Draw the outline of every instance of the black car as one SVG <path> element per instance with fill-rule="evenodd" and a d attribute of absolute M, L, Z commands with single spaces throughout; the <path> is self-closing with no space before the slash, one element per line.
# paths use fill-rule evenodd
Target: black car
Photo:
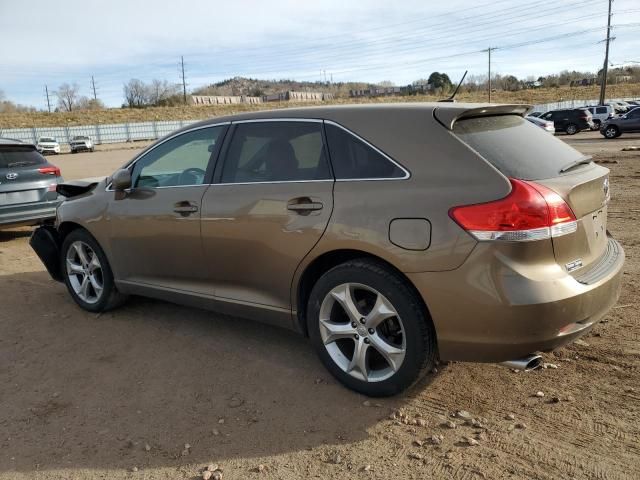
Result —
<path fill-rule="evenodd" d="M 549 111 L 540 116 L 539 118 L 552 121 L 554 122 L 556 132 L 564 132 L 570 135 L 575 134 L 583 130 L 591 130 L 594 126 L 592 116 L 590 112 L 583 108 L 576 108 L 574 109 L 565 109 Z"/>
<path fill-rule="evenodd" d="M 620 116 L 609 119 L 603 123 L 600 129 L 600 133 L 607 139 L 613 139 L 618 137 L 623 133 L 640 132 L 640 107 L 636 107 L 627 113 Z"/>

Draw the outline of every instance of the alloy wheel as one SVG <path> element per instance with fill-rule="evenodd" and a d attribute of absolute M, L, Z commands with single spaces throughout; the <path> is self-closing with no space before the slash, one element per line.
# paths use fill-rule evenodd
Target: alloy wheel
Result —
<path fill-rule="evenodd" d="M 99 259 L 95 251 L 88 245 L 81 241 L 75 241 L 70 245 L 66 255 L 66 269 L 69 282 L 75 293 L 82 301 L 91 304 L 97 303 L 101 298 L 104 287 L 103 270 Z"/>
<path fill-rule="evenodd" d="M 391 302 L 378 291 L 366 285 L 355 283 L 345 283 L 335 287 L 327 293 L 321 305 L 319 322 L 321 338 L 328 353 L 337 366 L 354 378 L 367 382 L 378 382 L 388 379 L 398 371 L 404 361 L 406 350 L 406 339 L 404 327 L 401 319 Z"/>
<path fill-rule="evenodd" d="M 617 129 L 613 127 L 608 127 L 605 131 L 605 136 L 608 138 L 615 138 L 615 137 L 617 134 Z"/>

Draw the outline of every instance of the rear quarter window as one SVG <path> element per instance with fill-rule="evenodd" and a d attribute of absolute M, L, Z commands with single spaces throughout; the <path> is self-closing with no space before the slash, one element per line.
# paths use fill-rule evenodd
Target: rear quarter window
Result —
<path fill-rule="evenodd" d="M 453 133 L 462 141 L 477 152 L 506 176 L 526 180 L 537 180 L 555 177 L 560 175 L 560 170 L 568 164 L 584 157 L 584 155 L 539 127 L 516 115 L 502 115 L 496 116 L 479 117 L 459 120 L 454 124 Z"/>
<path fill-rule="evenodd" d="M 35 166 L 45 164 L 46 160 L 33 147 L 27 146 L 0 146 L 0 169 L 9 169 L 26 168 Z"/>

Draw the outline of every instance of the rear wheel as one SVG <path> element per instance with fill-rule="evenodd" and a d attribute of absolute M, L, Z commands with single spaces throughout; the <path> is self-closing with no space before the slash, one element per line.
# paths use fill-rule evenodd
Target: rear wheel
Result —
<path fill-rule="evenodd" d="M 347 262 L 331 269 L 318 280 L 311 293 L 307 310 L 307 322 L 310 338 L 324 365 L 341 383 L 354 390 L 370 396 L 387 396 L 396 394 L 407 388 L 420 378 L 421 374 L 434 366 L 436 359 L 436 345 L 434 329 L 422 302 L 401 276 L 383 264 L 365 259 Z"/>
<path fill-rule="evenodd" d="M 569 135 L 573 135 L 577 133 L 578 132 L 578 128 L 577 125 L 573 124 L 568 124 L 565 129 L 565 132 Z"/>
<path fill-rule="evenodd" d="M 593 120 L 593 127 L 590 129 L 593 131 L 598 131 L 600 128 L 601 124 L 600 120 Z"/>
<path fill-rule="evenodd" d="M 76 303 L 85 310 L 93 312 L 103 312 L 118 306 L 127 298 L 117 291 L 109 264 L 103 251 L 95 239 L 85 230 L 80 229 L 72 231 L 64 240 L 61 251 L 61 269 L 67 289 Z"/>
<path fill-rule="evenodd" d="M 604 133 L 605 138 L 609 139 L 613 139 L 619 136 L 620 134 L 619 130 L 616 126 L 610 125 L 605 128 Z"/>

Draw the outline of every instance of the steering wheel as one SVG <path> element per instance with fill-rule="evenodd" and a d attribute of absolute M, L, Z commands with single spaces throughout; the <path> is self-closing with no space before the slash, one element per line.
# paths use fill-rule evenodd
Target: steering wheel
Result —
<path fill-rule="evenodd" d="M 178 181 L 178 185 L 185 185 L 198 184 L 202 182 L 206 173 L 203 169 L 195 167 L 191 167 L 184 170 L 180 175 Z M 188 177 L 188 175 L 195 176 L 199 181 L 184 183 L 184 182 Z"/>

